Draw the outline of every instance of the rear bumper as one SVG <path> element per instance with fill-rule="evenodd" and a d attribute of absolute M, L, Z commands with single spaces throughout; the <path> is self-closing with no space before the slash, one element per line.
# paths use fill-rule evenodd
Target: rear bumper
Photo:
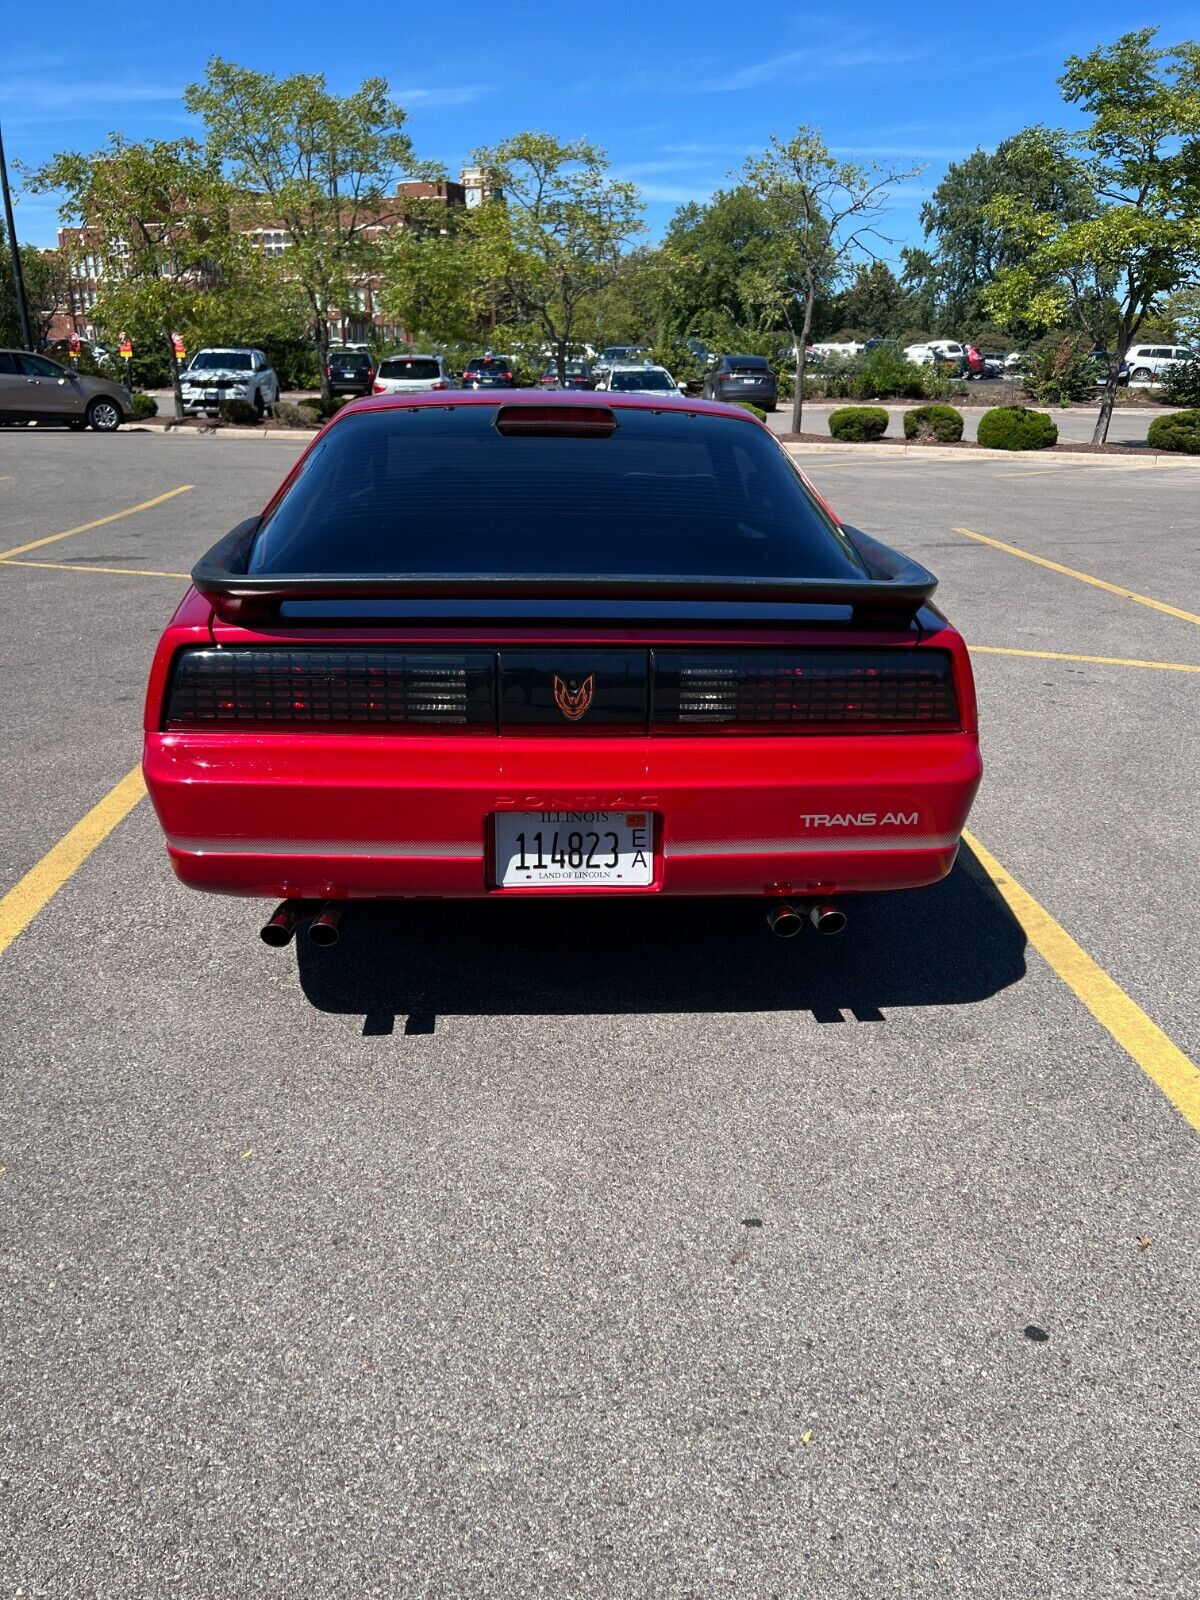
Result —
<path fill-rule="evenodd" d="M 146 737 L 143 770 L 177 876 L 192 888 L 235 895 L 317 898 L 477 897 L 495 893 L 736 895 L 841 893 L 922 887 L 948 874 L 982 772 L 976 738 L 955 733 L 834 736 L 460 739 L 456 737 L 153 733 Z M 655 880 L 649 888 L 500 890 L 494 887 L 490 818 L 499 810 L 627 809 L 655 814 Z"/>

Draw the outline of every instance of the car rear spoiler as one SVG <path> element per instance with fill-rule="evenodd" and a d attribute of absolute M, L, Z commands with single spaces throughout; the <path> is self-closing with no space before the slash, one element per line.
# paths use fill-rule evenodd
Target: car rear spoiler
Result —
<path fill-rule="evenodd" d="M 422 600 L 422 620 L 428 620 L 428 602 L 445 602 L 447 621 L 455 617 L 455 602 L 487 600 L 564 602 L 564 618 L 570 615 L 569 602 L 628 601 L 765 603 L 848 607 L 857 625 L 906 626 L 933 594 L 938 580 L 919 564 L 859 530 L 842 525 L 842 530 L 870 576 L 834 579 L 562 574 L 467 576 L 459 574 L 248 574 L 247 567 L 260 518 L 241 523 L 198 560 L 191 575 L 194 586 L 225 621 L 255 625 L 279 620 L 279 608 L 288 601 Z"/>

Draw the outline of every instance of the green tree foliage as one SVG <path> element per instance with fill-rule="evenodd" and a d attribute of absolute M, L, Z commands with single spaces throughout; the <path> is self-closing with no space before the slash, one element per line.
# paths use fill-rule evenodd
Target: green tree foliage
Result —
<path fill-rule="evenodd" d="M 380 229 L 395 220 L 403 203 L 394 193 L 399 178 L 418 174 L 409 139 L 402 129 L 406 113 L 390 99 L 383 78 L 368 79 L 350 96 L 331 94 L 322 74 L 297 74 L 283 79 L 212 58 L 205 81 L 186 88 L 185 106 L 205 121 L 208 157 L 228 173 L 247 205 L 264 223 L 287 231 L 286 274 L 302 296 L 317 351 L 323 398 L 331 398 L 326 372 L 331 311 L 347 306 L 351 290 L 377 265 Z"/>
<path fill-rule="evenodd" d="M 212 155 L 191 139 L 132 143 L 113 135 L 107 148 L 94 154 L 62 153 L 32 176 L 31 188 L 61 192 L 63 219 L 86 227 L 82 250 L 101 259 L 104 283 L 93 313 L 94 320 L 106 329 L 127 332 L 135 343 L 159 349 L 165 358 L 175 395 L 177 416 L 183 412 L 173 334 L 180 333 L 189 349 L 215 335 L 227 339 L 230 320 L 247 315 L 255 302 L 274 307 L 278 299 L 247 239 L 233 228 L 233 214 L 237 197 Z"/>
<path fill-rule="evenodd" d="M 745 183 L 769 210 L 773 249 L 744 279 L 747 297 L 764 319 L 763 326 L 787 327 L 794 349 L 793 431 L 801 431 L 806 352 L 818 296 L 833 290 L 855 262 L 884 240 L 878 228 L 889 188 L 918 172 L 843 162 L 833 157 L 818 130 L 802 125 L 788 141 L 773 135 L 765 153 L 746 162 Z"/>
<path fill-rule="evenodd" d="M 22 270 L 27 306 L 35 349 L 40 348 L 48 339 L 51 322 L 55 314 L 68 308 L 69 277 L 67 259 L 57 250 L 45 250 L 26 244 L 20 248 Z M 20 347 L 21 333 L 7 232 L 0 219 L 0 343 Z"/>
<path fill-rule="evenodd" d="M 475 343 L 495 305 L 483 272 L 473 212 L 435 200 L 419 200 L 406 204 L 403 226 L 391 229 L 380 245 L 381 290 L 378 298 L 383 309 L 416 337 L 428 336 L 439 345 L 462 342 Z"/>
<path fill-rule="evenodd" d="M 795 294 L 802 291 L 804 278 L 792 251 L 785 260 L 779 260 L 779 208 L 766 196 L 745 183 L 718 193 L 705 205 L 689 203 L 677 210 L 668 227 L 662 248 L 667 270 L 663 296 L 663 333 L 682 337 L 696 335 L 715 347 L 737 343 L 737 332 L 774 330 L 779 327 L 775 294 L 764 296 L 764 285 L 793 273 L 788 285 Z"/>
<path fill-rule="evenodd" d="M 1030 130 L 1020 138 L 1029 157 L 1069 165 L 1090 196 L 1087 214 L 1080 219 L 1042 208 L 1026 195 L 1016 193 L 997 199 L 989 208 L 990 218 L 1021 253 L 1020 264 L 1003 268 L 984 298 L 990 310 L 1008 323 L 1017 318 L 1054 324 L 1068 318 L 1098 345 L 1107 345 L 1111 359 L 1094 435 L 1095 443 L 1106 439 L 1115 397 L 1120 362 L 1157 301 L 1200 275 L 1200 43 L 1155 49 L 1155 29 L 1134 31 L 1086 56 L 1070 58 L 1059 81 L 1066 103 L 1080 108 L 1091 120 L 1077 133 Z"/>
<path fill-rule="evenodd" d="M 860 263 L 849 286 L 831 302 L 829 321 L 839 329 L 850 328 L 866 330 L 872 336 L 889 336 L 898 334 L 913 321 L 915 312 L 914 299 L 885 262 L 878 260 L 870 263 Z"/>
<path fill-rule="evenodd" d="M 475 151 L 472 159 L 491 173 L 500 196 L 479 206 L 470 222 L 479 274 L 496 298 L 498 320 L 512 333 L 509 343 L 545 342 L 552 346 L 561 374 L 597 296 L 617 279 L 622 270 L 622 250 L 643 227 L 635 185 L 613 179 L 605 152 L 585 139 L 563 143 L 546 133 L 523 132 L 494 148 Z"/>
<path fill-rule="evenodd" d="M 1075 218 L 1087 213 L 1091 193 L 1072 163 L 1053 152 L 1031 150 L 1019 136 L 1002 141 L 993 153 L 977 149 L 962 162 L 952 163 L 920 213 L 926 240 L 934 240 L 933 252 L 912 247 L 903 252 L 905 285 L 911 290 L 922 314 L 913 319 L 955 338 L 977 330 L 987 319 L 983 296 L 999 272 L 1020 264 L 1029 248 L 988 211 L 993 202 L 1012 195 L 1023 195 L 1035 209 Z M 1034 338 L 1046 331 L 1044 325 L 1013 329 L 1015 337 Z"/>

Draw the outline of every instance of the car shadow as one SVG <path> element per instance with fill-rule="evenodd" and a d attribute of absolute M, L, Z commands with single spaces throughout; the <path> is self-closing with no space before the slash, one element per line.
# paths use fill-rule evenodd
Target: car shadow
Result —
<path fill-rule="evenodd" d="M 922 891 L 847 898 L 850 925 L 841 937 L 824 938 L 808 927 L 795 939 L 778 940 L 766 928 L 763 901 L 707 899 L 512 900 L 357 903 L 347 908 L 338 945 L 317 949 L 302 932 L 296 944 L 300 982 L 307 1000 L 320 1011 L 364 1016 L 363 1034 L 389 1034 L 403 1017 L 405 1034 L 432 1033 L 438 1015 L 546 1015 L 783 1011 L 808 1012 L 819 1022 L 881 1021 L 890 1008 L 976 1003 L 1019 981 L 1025 973 L 1025 934 L 965 844 L 950 877 Z"/>

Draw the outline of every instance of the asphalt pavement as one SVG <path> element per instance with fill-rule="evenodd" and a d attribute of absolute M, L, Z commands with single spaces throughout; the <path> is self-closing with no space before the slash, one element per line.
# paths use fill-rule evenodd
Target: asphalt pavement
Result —
<path fill-rule="evenodd" d="M 1200 1137 L 1146 1065 L 1158 1058 L 1101 1025 L 1096 979 L 1052 967 L 1058 925 L 1179 1052 L 1200 1061 L 1197 768 L 1200 641 L 1199 467 L 1107 460 L 802 453 L 801 463 L 843 516 L 909 551 L 940 575 L 939 601 L 975 649 L 986 771 L 970 829 L 1004 869 L 1000 887 L 971 848 L 936 889 L 861 901 L 841 939 L 772 941 L 757 907 L 723 903 L 497 904 L 352 908 L 335 950 L 264 948 L 257 903 L 195 896 L 173 880 L 149 803 L 141 800 L 73 871 L 72 830 L 136 764 L 149 656 L 197 554 L 268 498 L 302 439 L 0 433 L 0 734 L 5 792 L 0 915 L 26 920 L 0 957 L 0 1375 L 0 1597 L 158 1596 L 645 1597 L 1190 1600 L 1200 1568 Z M 1052 921 L 1013 916 L 1009 875 Z"/>

